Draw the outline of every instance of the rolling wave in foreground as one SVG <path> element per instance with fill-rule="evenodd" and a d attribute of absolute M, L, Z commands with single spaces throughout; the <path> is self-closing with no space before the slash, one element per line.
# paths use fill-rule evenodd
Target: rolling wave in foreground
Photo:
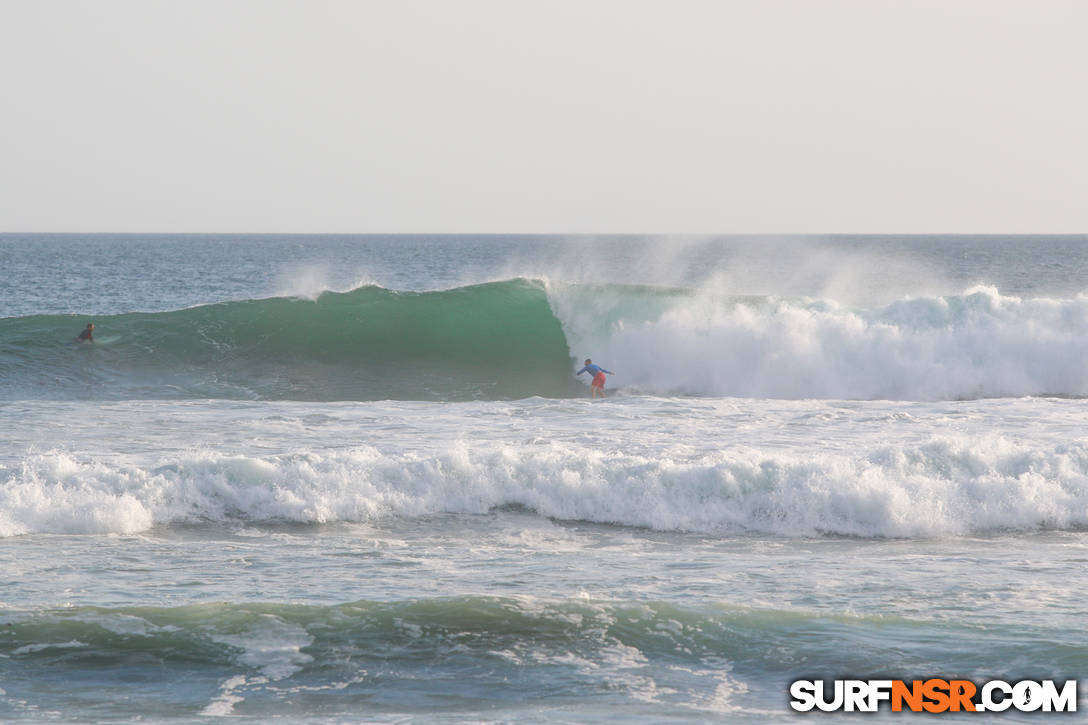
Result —
<path fill-rule="evenodd" d="M 0 319 L 0 395 L 5 399 L 79 399 L 428 400 L 509 400 L 534 396 L 560 398 L 583 395 L 586 388 L 572 374 L 582 357 L 591 357 L 618 373 L 609 384 L 631 393 L 727 397 L 933 400 L 1040 395 L 1080 396 L 1088 392 L 1088 297 L 1025 299 L 1003 296 L 993 287 L 972 288 L 961 295 L 905 299 L 874 309 L 847 307 L 831 300 L 727 295 L 700 290 L 629 285 L 571 285 L 517 279 L 425 292 L 398 292 L 375 286 L 321 294 L 314 299 L 284 298 L 224 302 L 175 311 L 96 316 L 98 345 L 78 345 L 71 341 L 88 319 L 67 315 L 41 315 Z"/>
<path fill-rule="evenodd" d="M 134 705 L 155 712 L 279 719 L 320 711 L 327 716 L 356 712 L 362 699 L 371 714 L 433 708 L 431 692 L 436 686 L 457 686 L 457 698 L 436 698 L 444 709 L 546 705 L 555 694 L 602 700 L 611 714 L 631 707 L 629 700 L 703 714 L 773 716 L 778 711 L 739 706 L 751 680 L 786 689 L 778 681 L 800 677 L 829 659 L 845 672 L 899 672 L 912 668 L 954 666 L 965 673 L 986 672 L 997 661 L 1020 654 L 1007 628 L 874 616 L 809 614 L 805 612 L 716 605 L 678 606 L 659 601 L 623 602 L 577 599 L 542 600 L 530 597 L 451 597 L 387 603 L 362 600 L 331 606 L 297 605 L 259 602 L 158 607 L 74 607 L 8 615 L 0 654 L 10 665 L 6 685 L 21 688 L 44 676 L 67 676 L 67 691 L 78 697 L 95 697 L 103 672 L 126 680 L 124 704 L 102 704 L 97 712 L 118 718 Z M 1046 650 L 1054 669 L 1074 670 L 1085 665 L 1084 652 L 1054 643 Z M 147 669 L 169 671 L 184 687 L 147 675 Z M 892 649 L 882 643 L 891 638 L 904 643 Z M 949 644 L 971 644 L 957 651 Z"/>

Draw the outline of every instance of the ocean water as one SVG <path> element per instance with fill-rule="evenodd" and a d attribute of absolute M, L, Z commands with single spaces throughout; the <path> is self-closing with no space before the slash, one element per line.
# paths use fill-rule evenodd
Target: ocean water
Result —
<path fill-rule="evenodd" d="M 844 717 L 792 713 L 788 689 L 791 680 L 850 678 L 1082 679 L 1088 669 L 1088 427 L 1088 237 L 725 237 L 4 235 L 0 239 L 0 562 L 0 722 L 770 722 Z M 605 400 L 590 400 L 575 372 L 587 356 L 613 371 Z M 94 346 L 73 341 L 88 321 L 96 323 Z M 1009 711 L 1002 722 L 1037 722 L 1047 716 Z M 885 711 L 876 721 L 918 718 Z"/>

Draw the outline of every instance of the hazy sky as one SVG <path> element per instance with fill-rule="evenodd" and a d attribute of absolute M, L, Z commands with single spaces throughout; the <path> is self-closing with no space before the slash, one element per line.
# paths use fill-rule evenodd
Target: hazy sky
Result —
<path fill-rule="evenodd" d="M 441 1 L 105 0 L 90 2 L 0 0 L 0 231 L 858 233 L 863 232 L 1088 232 L 1088 2 L 967 0 L 766 1 L 445 0 Z"/>

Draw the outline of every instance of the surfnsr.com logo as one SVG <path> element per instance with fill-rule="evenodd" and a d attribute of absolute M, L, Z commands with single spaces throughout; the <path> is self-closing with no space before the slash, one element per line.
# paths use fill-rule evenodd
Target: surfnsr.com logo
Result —
<path fill-rule="evenodd" d="M 1054 680 L 1024 680 L 1013 683 L 997 680 L 987 681 L 980 686 L 969 680 L 931 678 L 923 680 L 798 680 L 790 684 L 791 708 L 796 711 L 807 712 L 815 709 L 826 712 L 877 712 L 883 703 L 888 703 L 892 712 L 908 711 L 936 713 L 953 712 L 1000 712 L 1012 709 L 1023 712 L 1077 712 L 1077 680 L 1068 680 L 1059 686 Z"/>

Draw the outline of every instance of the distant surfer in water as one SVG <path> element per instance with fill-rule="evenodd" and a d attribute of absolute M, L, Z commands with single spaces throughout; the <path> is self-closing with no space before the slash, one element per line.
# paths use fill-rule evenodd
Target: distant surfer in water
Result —
<path fill-rule="evenodd" d="M 604 398 L 604 387 L 606 379 L 606 374 L 614 374 L 613 372 L 604 369 L 598 365 L 592 363 L 591 359 L 587 358 L 585 361 L 585 366 L 575 374 L 578 375 L 587 372 L 593 377 L 591 384 L 591 397 L 595 398 L 598 394 Z"/>
<path fill-rule="evenodd" d="M 93 336 L 94 324 L 92 323 L 88 323 L 85 329 L 80 333 L 76 339 L 79 342 L 94 342 Z"/>

